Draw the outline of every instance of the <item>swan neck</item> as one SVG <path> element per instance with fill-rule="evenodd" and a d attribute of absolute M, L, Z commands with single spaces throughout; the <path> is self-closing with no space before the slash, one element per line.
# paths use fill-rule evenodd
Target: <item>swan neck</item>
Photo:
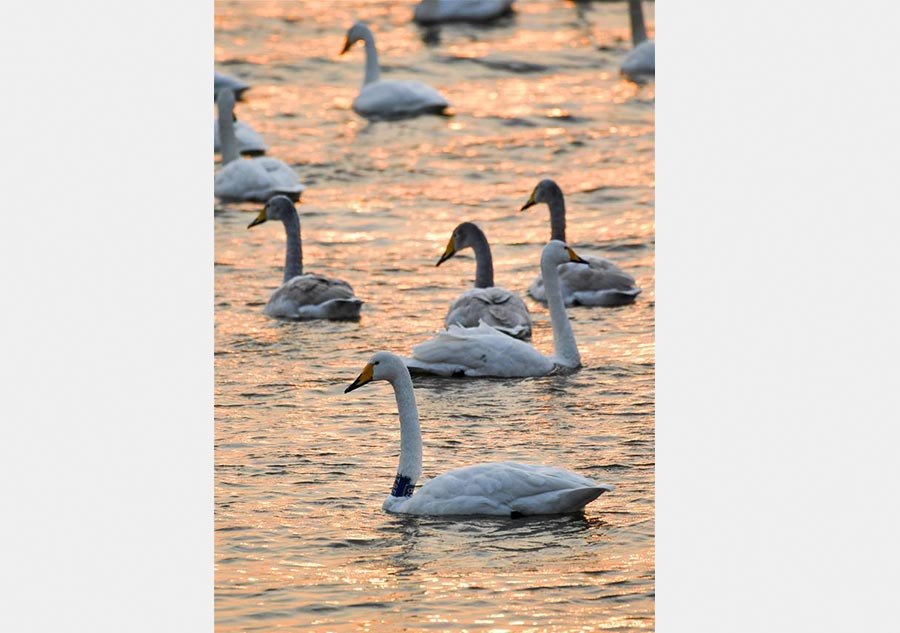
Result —
<path fill-rule="evenodd" d="M 629 0 L 629 13 L 631 28 L 633 46 L 636 46 L 647 39 L 643 14 L 641 0 Z"/>
<path fill-rule="evenodd" d="M 364 34 L 366 60 L 364 82 L 363 86 L 380 80 L 380 71 L 378 59 L 378 55 L 373 34 L 367 30 Z"/>
<path fill-rule="evenodd" d="M 417 408 L 411 379 L 408 371 L 404 371 L 391 380 L 394 389 L 400 420 L 400 454 L 395 485 L 391 492 L 393 496 L 410 496 L 412 490 L 421 475 L 422 465 L 422 444 L 420 427 Z M 397 483 L 402 483 L 409 488 L 398 490 Z"/>
<path fill-rule="evenodd" d="M 218 125 L 220 141 L 220 152 L 223 166 L 239 158 L 239 154 L 233 117 L 233 112 L 231 108 L 219 108 Z"/>
<path fill-rule="evenodd" d="M 566 310 L 559 279 L 558 265 L 542 258 L 541 267 L 552 327 L 555 356 L 565 365 L 569 367 L 577 367 L 581 365 L 581 361 L 574 335 Z"/>
<path fill-rule="evenodd" d="M 287 283 L 290 279 L 303 274 L 302 257 L 302 246 L 299 216 L 294 208 L 290 212 L 282 217 L 286 235 L 286 258 L 285 262 L 283 283 Z"/>
<path fill-rule="evenodd" d="M 552 193 L 548 203 L 551 225 L 551 240 L 558 240 L 566 243 L 566 216 L 564 198 L 561 190 L 557 189 Z"/>
<path fill-rule="evenodd" d="M 472 243 L 472 247 L 475 254 L 476 264 L 475 288 L 488 288 L 494 286 L 492 256 L 489 244 L 483 232 L 479 232 L 473 238 Z"/>

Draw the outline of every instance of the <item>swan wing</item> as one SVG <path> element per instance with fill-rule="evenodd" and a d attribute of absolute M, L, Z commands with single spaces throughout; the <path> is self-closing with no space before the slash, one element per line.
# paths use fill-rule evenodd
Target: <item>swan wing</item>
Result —
<path fill-rule="evenodd" d="M 289 280 L 273 292 L 264 311 L 270 317 L 297 319 L 310 318 L 351 319 L 358 318 L 362 301 L 355 297 L 351 286 L 344 281 L 315 274 L 303 274 Z"/>
<path fill-rule="evenodd" d="M 480 321 L 506 334 L 519 338 L 526 338 L 531 335 L 532 321 L 530 314 L 524 302 L 518 295 L 500 287 L 473 288 L 459 296 L 451 305 L 444 323 L 448 327 L 453 324 L 469 327 L 477 326 Z"/>
<path fill-rule="evenodd" d="M 512 7 L 513 0 L 439 0 L 435 1 L 425 0 L 417 5 L 414 11 L 414 21 L 424 24 L 439 22 L 464 21 L 487 21 L 509 12 Z"/>
<path fill-rule="evenodd" d="M 544 356 L 529 344 L 509 336 L 482 322 L 476 327 L 463 327 L 452 325 L 431 339 L 412 347 L 412 357 L 403 360 L 411 371 L 447 376 L 470 376 L 519 377 L 548 375 L 556 368 L 552 359 Z"/>
<path fill-rule="evenodd" d="M 426 482 L 405 504 L 401 511 L 418 514 L 463 514 L 510 515 L 515 513 L 525 515 L 576 512 L 603 493 L 615 489 L 610 485 L 597 483 L 588 478 L 557 467 L 506 462 L 497 462 L 466 467 L 449 471 Z"/>
<path fill-rule="evenodd" d="M 589 265 L 570 263 L 561 264 L 558 268 L 561 288 L 566 305 L 607 306 L 623 305 L 632 302 L 641 291 L 635 284 L 634 278 L 620 269 L 617 265 L 607 259 L 591 257 L 585 257 Z M 528 293 L 538 301 L 547 301 L 542 277 L 540 275 L 533 283 Z"/>
<path fill-rule="evenodd" d="M 239 200 L 264 202 L 273 195 L 283 193 L 296 200 L 305 187 L 299 180 L 295 172 L 287 165 L 281 161 L 270 157 L 260 157 L 249 159 L 238 159 L 227 164 L 215 174 L 214 194 L 222 200 Z"/>
<path fill-rule="evenodd" d="M 353 109 L 361 115 L 371 118 L 390 118 L 408 116 L 429 112 L 441 113 L 449 104 L 435 89 L 419 81 L 405 80 L 383 80 L 364 85 L 353 104 Z"/>
<path fill-rule="evenodd" d="M 261 136 L 250 126 L 242 121 L 237 121 L 234 125 L 235 133 L 239 152 L 243 154 L 260 154 L 265 152 L 268 148 Z M 218 126 L 214 120 L 214 152 L 220 152 L 220 140 Z"/>
<path fill-rule="evenodd" d="M 655 42 L 652 40 L 645 40 L 628 52 L 621 63 L 620 68 L 621 72 L 627 76 L 632 77 L 646 75 L 655 75 Z"/>

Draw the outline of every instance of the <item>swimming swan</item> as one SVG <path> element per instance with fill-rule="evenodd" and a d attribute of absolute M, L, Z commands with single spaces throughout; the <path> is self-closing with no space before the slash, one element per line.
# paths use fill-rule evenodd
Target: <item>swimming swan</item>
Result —
<path fill-rule="evenodd" d="M 587 306 L 618 306 L 632 303 L 642 290 L 635 286 L 635 278 L 625 273 L 609 260 L 601 258 L 586 257 L 588 267 L 563 264 L 559 269 L 560 284 L 566 306 L 580 305 Z M 566 226 L 564 198 L 560 188 L 553 180 L 546 179 L 540 181 L 521 210 L 521 212 L 540 202 L 545 202 L 549 205 L 551 224 L 551 239 L 565 241 L 565 230 Z M 548 301 L 544 286 L 545 273 L 533 282 L 528 292 L 537 301 Z"/>
<path fill-rule="evenodd" d="M 261 136 L 249 125 L 239 120 L 234 119 L 234 129 L 239 153 L 243 155 L 256 156 L 264 154 L 268 147 Z M 214 120 L 214 153 L 218 153 L 221 151 L 218 121 Z"/>
<path fill-rule="evenodd" d="M 281 220 L 284 225 L 287 240 L 283 284 L 273 292 L 263 313 L 272 318 L 354 320 L 359 318 L 362 301 L 354 296 L 351 286 L 343 281 L 315 274 L 303 274 L 302 257 L 302 247 L 299 216 L 293 203 L 287 196 L 278 195 L 271 198 L 257 217 L 248 225 L 248 229 L 270 220 Z"/>
<path fill-rule="evenodd" d="M 453 301 L 445 318 L 445 327 L 455 324 L 467 327 L 479 326 L 479 320 L 504 333 L 517 338 L 524 339 L 531 336 L 532 326 L 531 316 L 523 300 L 516 294 L 506 289 L 494 286 L 493 276 L 492 257 L 489 244 L 482 230 L 476 225 L 470 222 L 463 222 L 455 228 L 443 254 L 435 266 L 451 258 L 461 249 L 471 247 L 475 253 L 476 265 L 476 275 L 474 288 L 464 293 Z"/>
<path fill-rule="evenodd" d="M 388 352 L 375 353 L 357 378 L 345 390 L 345 394 L 373 381 L 386 380 L 393 386 L 400 420 L 400 453 L 397 473 L 390 494 L 382 504 L 386 512 L 421 515 L 484 515 L 516 517 L 527 515 L 554 514 L 579 512 L 603 493 L 614 491 L 614 485 L 599 484 L 587 478 L 557 467 L 506 462 L 485 463 L 448 471 L 429 480 L 413 495 L 414 488 L 422 472 L 422 440 L 414 391 L 410 375 L 400 358 Z"/>
<path fill-rule="evenodd" d="M 484 22 L 489 21 L 512 12 L 513 0 L 421 0 L 414 10 L 413 20 L 420 24 L 426 25 L 444 22 Z"/>
<path fill-rule="evenodd" d="M 629 10 L 632 38 L 634 48 L 626 54 L 620 66 L 620 72 L 631 80 L 639 80 L 646 76 L 655 76 L 655 41 L 647 39 L 642 9 L 641 0 L 629 0 Z"/>
<path fill-rule="evenodd" d="M 443 114 L 449 104 L 435 89 L 419 81 L 407 80 L 381 80 L 376 47 L 373 34 L 365 22 L 357 22 L 347 32 L 341 56 L 351 49 L 354 43 L 361 40 L 365 42 L 366 61 L 364 82 L 359 94 L 354 100 L 352 107 L 357 114 L 371 120 L 392 120 L 412 117 L 422 114 Z"/>
<path fill-rule="evenodd" d="M 259 157 L 243 159 L 239 157 L 234 127 L 234 96 L 231 90 L 226 88 L 220 92 L 217 100 L 218 110 L 218 124 L 222 149 L 222 168 L 215 174 L 214 187 L 215 196 L 223 201 L 253 201 L 264 202 L 276 194 L 283 194 L 296 201 L 306 186 L 300 183 L 296 174 L 288 165 L 277 159 L 266 157 Z"/>
<path fill-rule="evenodd" d="M 453 324 L 432 339 L 412 347 L 412 357 L 403 360 L 411 371 L 441 376 L 498 377 L 516 377 L 539 376 L 572 371 L 580 367 L 581 363 L 574 336 L 560 292 L 557 265 L 568 261 L 587 263 L 561 241 L 552 240 L 542 249 L 541 268 L 547 283 L 550 318 L 553 332 L 554 356 L 545 356 L 530 344 L 506 335 L 482 322 L 478 327 L 464 328 Z"/>

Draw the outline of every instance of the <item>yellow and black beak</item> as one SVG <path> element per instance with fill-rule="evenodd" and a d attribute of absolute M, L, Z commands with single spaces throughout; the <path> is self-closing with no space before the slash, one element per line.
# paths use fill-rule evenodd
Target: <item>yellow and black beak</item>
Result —
<path fill-rule="evenodd" d="M 352 46 L 352 44 L 348 36 L 347 38 L 346 36 L 344 45 L 341 51 L 340 50 L 340 55 L 342 55 L 349 51 Z"/>
<path fill-rule="evenodd" d="M 444 253 L 436 264 L 436 267 L 448 259 L 455 255 L 456 251 L 455 245 L 455 241 L 453 236 L 451 236 L 450 240 L 449 240 Z"/>
<path fill-rule="evenodd" d="M 265 222 L 267 219 L 267 215 L 265 207 L 260 212 L 256 218 L 248 225 L 248 229 Z"/>
<path fill-rule="evenodd" d="M 344 393 L 347 393 L 356 389 L 372 381 L 373 377 L 374 366 L 370 363 L 368 363 L 356 379 L 345 389 Z"/>
<path fill-rule="evenodd" d="M 535 192 L 533 190 L 527 202 L 521 207 L 520 212 L 525 210 L 536 204 L 535 196 Z"/>
<path fill-rule="evenodd" d="M 566 249 L 568 253 L 570 260 L 571 261 L 576 263 L 589 264 L 589 262 L 585 260 L 575 253 L 574 250 L 567 246 Z"/>

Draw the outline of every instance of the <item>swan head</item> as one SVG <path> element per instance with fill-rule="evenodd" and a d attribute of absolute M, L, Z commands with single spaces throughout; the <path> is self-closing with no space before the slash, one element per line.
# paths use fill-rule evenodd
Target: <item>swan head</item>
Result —
<path fill-rule="evenodd" d="M 389 352 L 377 352 L 370 359 L 359 375 L 344 391 L 344 394 L 354 390 L 370 382 L 382 380 L 391 381 L 396 377 L 404 373 L 408 376 L 408 370 L 402 360 L 396 355 Z"/>
<path fill-rule="evenodd" d="M 289 197 L 279 194 L 269 199 L 266 203 L 265 207 L 261 210 L 256 218 L 248 225 L 248 229 L 265 222 L 268 220 L 282 220 L 287 217 L 292 213 L 296 213 L 296 209 Z"/>
<path fill-rule="evenodd" d="M 545 262 L 551 265 L 556 266 L 563 263 L 572 262 L 584 264 L 588 264 L 588 262 L 579 256 L 568 246 L 564 242 L 557 240 L 552 240 L 545 245 L 542 251 L 541 261 L 542 267 Z"/>
<path fill-rule="evenodd" d="M 483 238 L 483 233 L 479 227 L 473 223 L 469 222 L 463 222 L 455 228 L 447 245 L 444 253 L 436 264 L 438 266 L 445 261 L 453 256 L 460 250 L 467 247 L 473 247 L 476 239 L 480 234 Z"/>
<path fill-rule="evenodd" d="M 371 32 L 366 22 L 358 21 L 347 31 L 344 45 L 340 53 L 342 55 L 349 51 L 355 42 L 365 39 L 366 34 L 372 33 Z"/>
<path fill-rule="evenodd" d="M 562 192 L 558 185 L 551 179 L 542 179 L 535 187 L 526 203 L 521 207 L 520 211 L 524 211 L 537 203 L 548 203 L 553 199 L 557 197 L 561 197 Z"/>

